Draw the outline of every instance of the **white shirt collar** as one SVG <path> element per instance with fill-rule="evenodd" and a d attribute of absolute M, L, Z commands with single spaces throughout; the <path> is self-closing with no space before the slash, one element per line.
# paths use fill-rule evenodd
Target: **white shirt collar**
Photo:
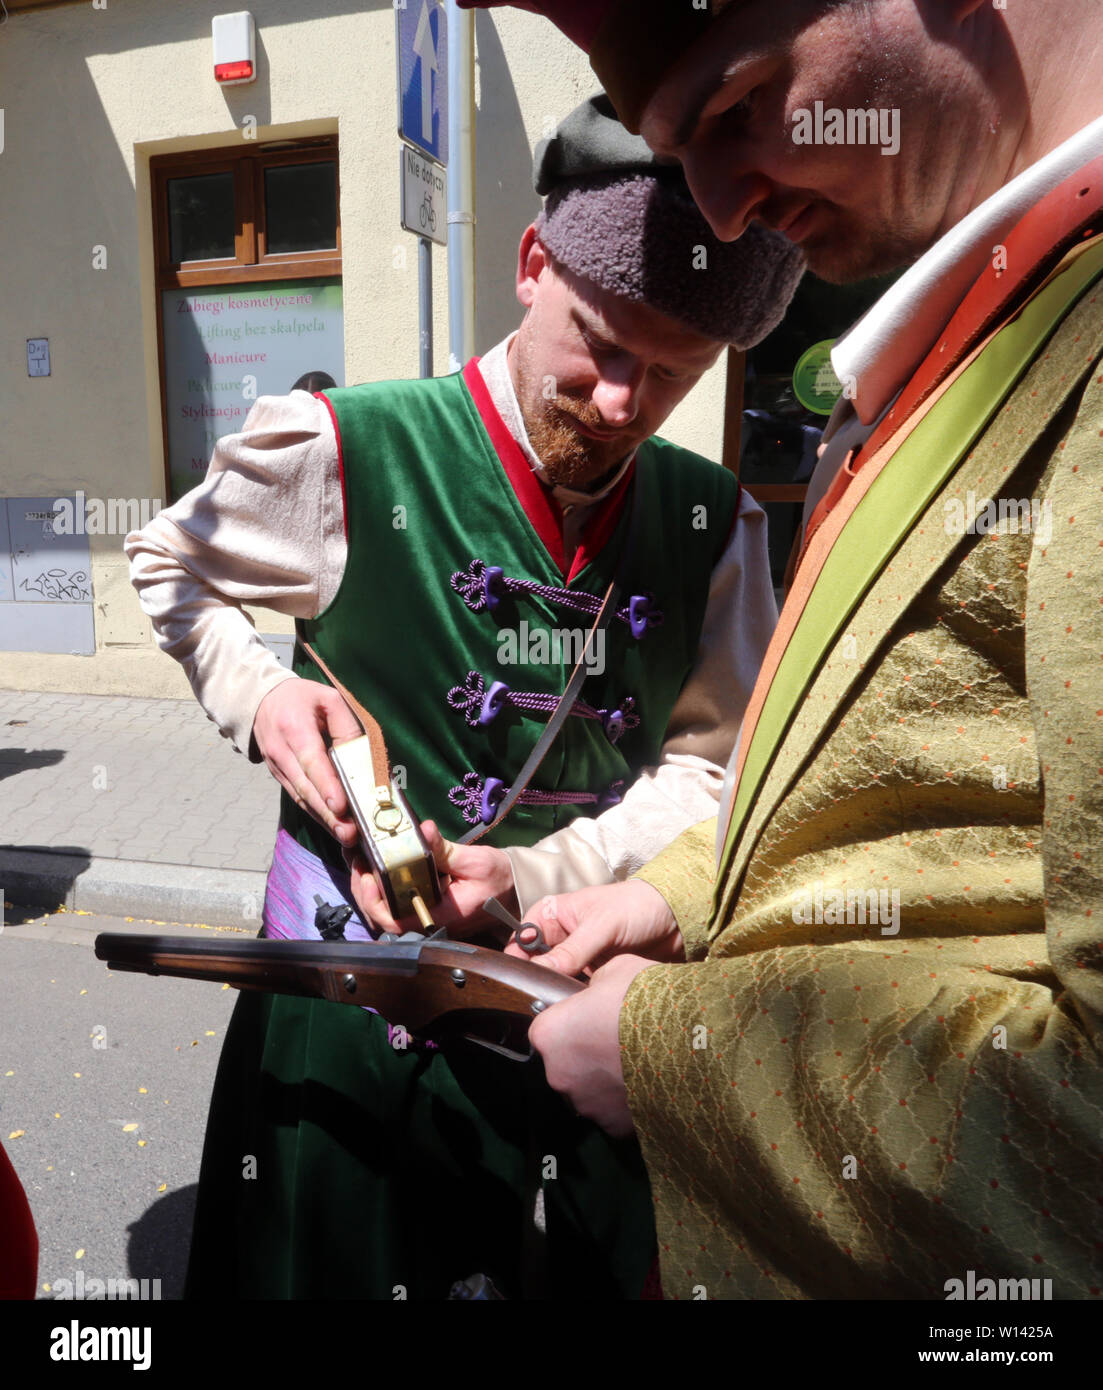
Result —
<path fill-rule="evenodd" d="M 850 388 L 855 411 L 867 426 L 876 421 L 925 357 L 1002 239 L 1030 208 L 1076 170 L 1103 151 L 1103 120 L 1100 116 L 1028 168 L 968 214 L 910 267 L 846 334 L 839 339 L 831 351 L 832 364 L 840 380 Z"/>

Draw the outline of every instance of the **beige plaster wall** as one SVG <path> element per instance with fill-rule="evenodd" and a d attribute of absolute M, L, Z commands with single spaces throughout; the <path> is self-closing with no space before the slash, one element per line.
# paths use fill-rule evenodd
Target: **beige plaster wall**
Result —
<path fill-rule="evenodd" d="M 251 85 L 219 89 L 211 72 L 210 17 L 231 7 L 211 0 L 112 0 L 105 10 L 83 3 L 12 14 L 0 39 L 0 100 L 5 112 L 5 147 L 0 157 L 0 244 L 4 249 L 3 332 L 0 336 L 0 487 L 5 497 L 84 491 L 90 497 L 164 498 L 149 173 L 152 155 L 240 141 L 247 116 L 255 119 L 257 142 L 336 131 L 339 135 L 347 382 L 412 375 L 417 371 L 417 259 L 415 239 L 399 228 L 393 8 L 357 0 L 251 0 L 258 38 L 258 80 Z M 596 84 L 585 58 L 547 23 L 523 12 L 477 13 L 477 108 L 476 351 L 484 351 L 518 322 L 512 279 L 518 234 L 540 207 L 531 187 L 531 148 Z M 11 688 L 187 697 L 188 688 L 176 664 L 156 650 L 126 573 L 120 537 L 91 537 L 97 651 L 92 657 L 0 653 L 0 685 Z M 684 402 L 663 433 L 714 457 L 719 457 L 724 379 L 718 369 Z M 434 249 L 435 370 L 448 371 L 446 256 Z M 25 338 L 49 337 L 53 375 L 35 380 L 26 375 Z M 261 631 L 289 631 L 291 625 L 272 613 L 257 613 Z M 106 269 L 93 269 L 94 247 L 106 249 Z"/>

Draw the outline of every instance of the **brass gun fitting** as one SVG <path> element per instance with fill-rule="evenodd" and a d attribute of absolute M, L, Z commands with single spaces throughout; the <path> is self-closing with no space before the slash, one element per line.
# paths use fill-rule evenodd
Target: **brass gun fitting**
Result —
<path fill-rule="evenodd" d="M 386 785 L 377 782 L 370 741 L 365 735 L 333 747 L 329 755 L 344 789 L 360 835 L 361 844 L 379 888 L 395 920 L 415 913 L 423 926 L 433 929 L 429 908 L 440 902 L 441 890 L 435 861 L 411 808 L 392 777 Z"/>

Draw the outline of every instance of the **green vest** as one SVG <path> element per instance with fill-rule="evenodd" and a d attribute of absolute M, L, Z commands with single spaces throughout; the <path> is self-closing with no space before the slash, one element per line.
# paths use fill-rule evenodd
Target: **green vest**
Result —
<path fill-rule="evenodd" d="M 381 723 L 394 769 L 403 768 L 407 795 L 418 817 L 432 817 L 451 840 L 472 827 L 448 795 L 470 772 L 511 785 L 549 716 L 504 705 L 490 723 L 473 727 L 448 697 L 476 672 L 487 690 L 499 680 L 515 691 L 560 695 L 579 651 L 555 632 L 586 634 L 593 618 L 532 594 L 505 594 L 493 612 L 482 606 L 482 586 L 457 580 L 478 560 L 501 569 L 504 576 L 601 596 L 613 576 L 628 527 L 633 489 L 640 493 L 632 556 L 623 575 L 621 607 L 635 594 L 651 594 L 664 619 L 636 640 L 626 622 L 614 617 L 604 633 L 604 671 L 587 676 L 580 698 L 597 709 L 615 710 L 630 696 L 640 722 L 612 743 L 599 720 L 570 716 L 531 781 L 530 790 L 605 792 L 618 781 L 627 789 L 642 768 L 658 763 L 670 714 L 695 659 L 713 569 L 728 541 L 738 502 L 738 485 L 727 470 L 656 437 L 639 447 L 633 477 L 606 543 L 568 585 L 515 492 L 486 423 L 504 450 L 501 418 L 484 419 L 461 373 L 444 378 L 371 384 L 329 391 L 343 463 L 348 560 L 338 593 L 322 615 L 296 625 L 340 679 Z M 530 845 L 582 814 L 597 815 L 603 806 L 516 805 L 487 843 Z M 306 848 L 340 868 L 337 843 L 283 794 L 280 823 Z M 297 643 L 293 669 L 309 679 L 325 680 Z"/>

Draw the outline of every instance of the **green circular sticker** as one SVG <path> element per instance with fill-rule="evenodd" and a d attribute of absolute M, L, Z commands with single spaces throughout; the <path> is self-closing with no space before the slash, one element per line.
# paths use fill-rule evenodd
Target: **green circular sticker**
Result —
<path fill-rule="evenodd" d="M 793 373 L 793 387 L 796 397 L 805 408 L 817 414 L 830 415 L 838 399 L 843 393 L 843 387 L 832 366 L 829 353 L 836 340 L 830 339 L 817 342 L 807 349 L 799 359 Z"/>

